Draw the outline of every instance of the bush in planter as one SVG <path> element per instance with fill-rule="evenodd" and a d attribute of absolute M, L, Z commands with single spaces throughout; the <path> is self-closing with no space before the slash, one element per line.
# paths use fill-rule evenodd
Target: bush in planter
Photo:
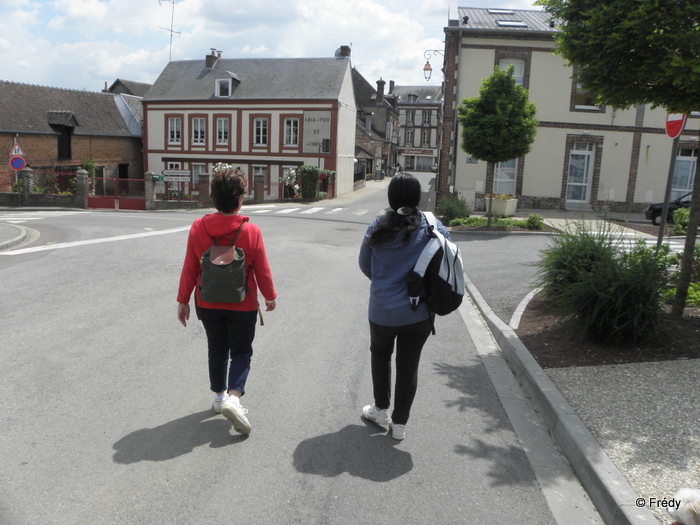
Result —
<path fill-rule="evenodd" d="M 317 200 L 319 176 L 320 172 L 318 167 L 307 165 L 305 165 L 300 167 L 301 183 L 301 194 L 302 198 L 312 200 Z"/>

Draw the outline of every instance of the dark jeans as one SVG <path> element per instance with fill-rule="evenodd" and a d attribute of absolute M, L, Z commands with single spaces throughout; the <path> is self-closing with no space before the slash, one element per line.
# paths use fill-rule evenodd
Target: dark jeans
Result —
<path fill-rule="evenodd" d="M 432 319 L 421 322 L 400 326 L 387 326 L 379 325 L 370 321 L 371 357 L 371 365 L 375 406 L 380 409 L 387 409 L 390 405 L 391 395 L 392 355 L 396 341 L 396 377 L 394 407 L 392 415 L 392 421 L 397 424 L 405 425 L 408 420 L 417 389 L 418 368 L 422 349 L 432 330 Z"/>
<path fill-rule="evenodd" d="M 257 311 L 236 311 L 221 309 L 212 309 L 200 308 L 200 316 L 207 335 L 208 343 L 208 360 L 211 391 L 216 393 L 235 389 L 245 394 L 245 385 L 250 369 L 250 364 L 253 351 L 252 343 L 254 338 L 257 318 Z"/>

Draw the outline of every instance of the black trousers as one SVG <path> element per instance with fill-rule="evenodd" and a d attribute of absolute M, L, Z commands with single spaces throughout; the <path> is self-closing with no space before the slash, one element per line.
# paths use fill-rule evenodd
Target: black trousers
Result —
<path fill-rule="evenodd" d="M 408 420 L 417 389 L 418 369 L 422 349 L 432 330 L 432 318 L 425 321 L 401 326 L 385 326 L 370 322 L 370 344 L 374 402 L 375 406 L 380 409 L 389 409 L 391 399 L 392 357 L 396 343 L 396 377 L 394 403 L 394 409 L 392 413 L 392 421 L 396 424 L 405 425 Z"/>

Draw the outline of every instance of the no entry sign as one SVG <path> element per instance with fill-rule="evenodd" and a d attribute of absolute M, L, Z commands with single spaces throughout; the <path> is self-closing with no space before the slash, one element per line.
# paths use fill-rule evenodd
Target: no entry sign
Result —
<path fill-rule="evenodd" d="M 10 166 L 13 170 L 22 170 L 26 165 L 26 163 L 23 157 L 19 156 L 15 156 L 11 157 L 9 162 Z"/>
<path fill-rule="evenodd" d="M 669 137 L 673 139 L 679 136 L 683 129 L 685 125 L 686 121 L 686 114 L 667 114 L 666 121 L 666 132 Z"/>

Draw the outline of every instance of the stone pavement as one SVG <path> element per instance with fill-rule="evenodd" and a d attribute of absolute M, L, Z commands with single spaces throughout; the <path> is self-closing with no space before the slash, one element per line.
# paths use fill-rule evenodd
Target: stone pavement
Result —
<path fill-rule="evenodd" d="M 672 522 L 664 506 L 682 486 L 700 487 L 700 408 L 696 393 L 700 371 L 700 362 L 692 360 L 542 370 L 511 327 L 496 316 L 489 306 L 489 298 L 482 296 L 467 276 L 468 292 L 492 332 L 513 372 L 532 401 L 606 523 L 644 525 Z M 570 221 L 588 220 L 590 228 L 595 226 L 596 215 L 549 210 L 519 210 L 516 215 L 523 218 L 533 212 L 544 216 L 548 224 L 561 229 Z M 0 221 L 0 251 L 9 249 L 27 239 L 27 230 L 21 226 Z M 342 198 L 349 203 L 368 193 L 384 189 L 389 181 L 368 184 L 368 188 L 333 201 L 337 205 Z M 644 220 L 643 215 L 626 215 L 625 220 Z M 628 229 L 629 235 L 646 236 Z"/>

